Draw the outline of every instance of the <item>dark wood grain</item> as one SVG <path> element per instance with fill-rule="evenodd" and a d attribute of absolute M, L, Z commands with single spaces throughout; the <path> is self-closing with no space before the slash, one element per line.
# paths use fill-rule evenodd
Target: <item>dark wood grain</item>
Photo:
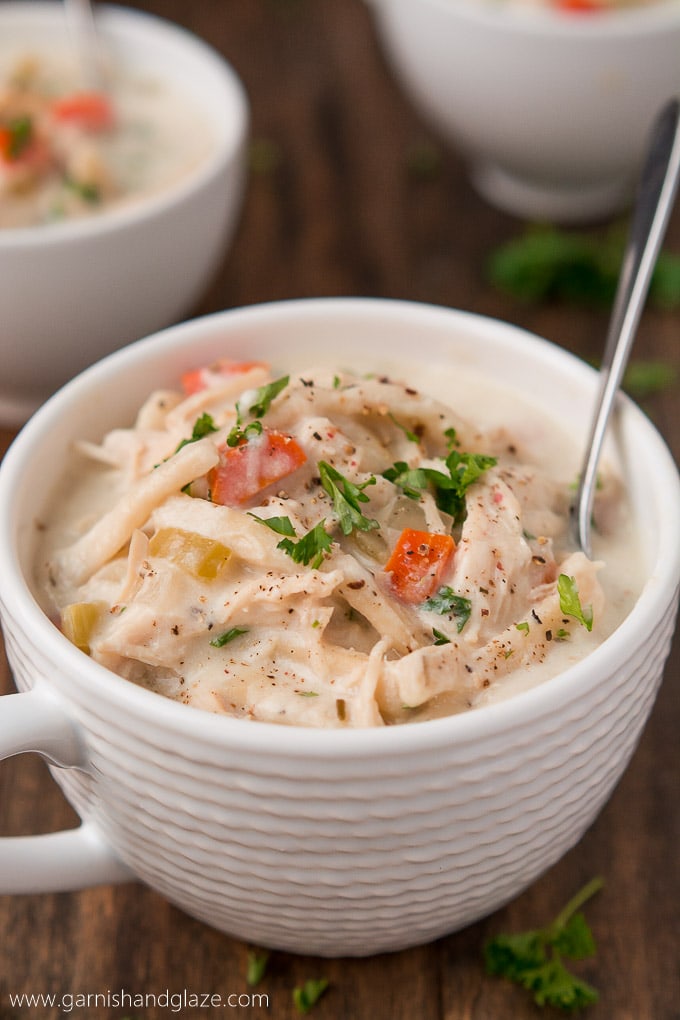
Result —
<path fill-rule="evenodd" d="M 399 297 L 460 307 L 514 321 L 586 357 L 598 358 L 608 311 L 559 304 L 523 305 L 500 293 L 487 281 L 486 264 L 492 248 L 521 231 L 522 223 L 490 208 L 469 188 L 463 159 L 424 124 L 399 91 L 377 45 L 366 7 L 358 0 L 149 0 L 132 4 L 172 19 L 208 40 L 232 62 L 246 85 L 252 104 L 253 167 L 236 241 L 194 314 L 253 302 L 298 296 L 349 294 Z M 371 959 L 330 961 L 274 954 L 258 992 L 268 995 L 269 1006 L 236 1008 L 235 1015 L 295 1018 L 291 989 L 311 977 L 327 976 L 331 986 L 312 1014 L 320 1020 L 534 1020 L 540 1013 L 520 990 L 484 975 L 480 948 L 491 933 L 543 924 L 591 875 L 602 874 L 607 886 L 587 909 L 598 943 L 597 957 L 579 970 L 601 990 L 601 1001 L 588 1012 L 593 1020 L 679 1020 L 680 998 L 678 739 L 680 728 L 680 648 L 676 640 L 663 687 L 634 759 L 604 811 L 578 846 L 513 903 L 486 920 L 428 946 Z M 54 1020 L 67 1014 L 51 1008 L 12 1008 L 9 993 L 180 993 L 245 993 L 248 947 L 188 918 L 145 887 L 125 886 L 72 894 L 0 897 L 0 1020 Z M 0 835 L 28 834 L 71 826 L 76 821 L 39 758 L 28 755 L 0 766 Z M 635 349 L 640 357 L 678 362 L 678 313 L 647 310 Z M 644 407 L 680 458 L 678 385 L 649 398 Z M 88 1020 L 156 1020 L 174 1015 L 171 1008 L 93 1005 L 70 1014 Z M 667 245 L 680 251 L 680 220 L 674 216 Z M 10 673 L 2 658 L 0 691 L 12 690 Z M 226 1011 L 187 1009 L 175 1014 L 195 1018 Z M 0 453 L 12 437 L 0 434 Z"/>

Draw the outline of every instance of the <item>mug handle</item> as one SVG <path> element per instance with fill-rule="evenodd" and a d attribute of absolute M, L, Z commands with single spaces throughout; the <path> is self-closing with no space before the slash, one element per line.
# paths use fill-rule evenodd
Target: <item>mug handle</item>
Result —
<path fill-rule="evenodd" d="M 76 828 L 44 835 L 0 838 L 0 894 L 39 893 L 79 890 L 89 886 L 134 881 L 134 875 L 117 857 L 92 824 L 85 822 Z M 74 724 L 52 696 L 36 689 L 27 692 L 5 695 L 0 699 L 0 760 L 17 754 L 34 751 L 60 767 L 85 768 L 84 747 Z"/>

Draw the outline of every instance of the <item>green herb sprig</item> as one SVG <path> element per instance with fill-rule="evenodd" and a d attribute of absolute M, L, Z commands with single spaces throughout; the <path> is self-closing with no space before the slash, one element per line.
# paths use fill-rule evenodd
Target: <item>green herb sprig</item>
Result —
<path fill-rule="evenodd" d="M 295 537 L 296 533 L 293 525 L 289 517 L 283 516 L 276 516 L 268 518 L 261 518 L 249 511 L 248 515 L 271 530 L 278 534 Z"/>
<path fill-rule="evenodd" d="M 203 413 L 195 422 L 193 426 L 191 437 L 181 440 L 174 452 L 178 452 L 187 445 L 198 441 L 208 435 L 217 432 L 218 429 L 211 415 L 207 413 Z"/>
<path fill-rule="evenodd" d="M 261 418 L 266 414 L 270 407 L 272 402 L 286 387 L 289 383 L 290 379 L 289 374 L 278 379 L 259 387 L 255 392 L 252 404 L 247 408 L 247 413 L 254 418 Z M 237 425 L 241 425 L 243 418 L 243 413 L 239 404 L 236 405 L 237 417 Z"/>
<path fill-rule="evenodd" d="M 330 551 L 332 544 L 332 538 L 325 528 L 325 519 L 321 519 L 316 526 L 295 542 L 291 537 L 285 537 L 278 543 L 277 547 L 287 553 L 295 562 L 305 565 L 311 565 L 312 569 L 318 569 L 322 562 L 326 553 Z"/>
<path fill-rule="evenodd" d="M 383 472 L 383 476 L 401 489 L 407 497 L 418 501 L 425 489 L 431 488 L 438 508 L 452 517 L 457 524 L 465 518 L 465 495 L 469 487 L 489 468 L 497 464 L 497 458 L 490 456 L 451 450 L 443 462 L 448 474 L 435 468 L 423 467 L 411 469 L 405 462 L 397 462 Z"/>
<path fill-rule="evenodd" d="M 489 940 L 484 947 L 484 956 L 487 973 L 507 978 L 532 992 L 534 1000 L 538 1006 L 550 1006 L 569 1011 L 577 1010 L 594 1003 L 599 999 L 597 989 L 576 976 L 564 965 L 563 958 L 578 960 L 593 956 L 596 948 L 592 932 L 579 908 L 604 886 L 602 879 L 598 877 L 588 882 L 565 906 L 550 925 L 546 927 L 517 934 L 500 934 Z"/>
<path fill-rule="evenodd" d="M 15 160 L 19 158 L 32 142 L 34 136 L 33 121 L 30 116 L 24 115 L 12 119 L 7 126 L 9 137 L 6 149 L 6 153 L 10 160 Z"/>
<path fill-rule="evenodd" d="M 219 635 L 210 641 L 210 646 L 217 648 L 221 648 L 238 637 L 248 632 L 248 628 L 237 627 L 233 627 Z"/>
<path fill-rule="evenodd" d="M 370 485 L 375 485 L 377 481 L 375 476 L 370 476 L 365 482 L 358 484 L 352 483 L 326 461 L 319 461 L 318 466 L 322 486 L 331 498 L 334 510 L 338 517 L 340 527 L 345 535 L 349 535 L 355 529 L 363 531 L 368 531 L 379 527 L 379 521 L 366 517 L 362 512 L 359 504 L 368 502 L 369 498 L 363 490 Z"/>
<path fill-rule="evenodd" d="M 292 994 L 295 1007 L 301 1014 L 307 1014 L 318 1001 L 329 986 L 329 981 L 325 978 L 318 979 L 309 979 L 301 986 L 295 988 Z"/>
<path fill-rule="evenodd" d="M 330 551 L 332 544 L 332 538 L 325 528 L 325 518 L 318 522 L 316 526 L 299 539 L 296 539 L 296 532 L 290 518 L 284 516 L 267 518 L 261 518 L 252 513 L 248 513 L 256 520 L 276 533 L 286 536 L 276 545 L 285 552 L 296 562 L 305 565 L 311 565 L 313 569 L 318 569 L 324 559 L 325 553 Z"/>
<path fill-rule="evenodd" d="M 252 987 L 260 983 L 265 975 L 269 961 L 270 955 L 268 950 L 253 949 L 248 951 L 247 962 L 246 983 Z"/>
<path fill-rule="evenodd" d="M 561 612 L 576 619 L 590 632 L 593 626 L 593 610 L 591 605 L 583 606 L 581 602 L 575 578 L 562 573 L 558 576 L 557 587 Z"/>
<path fill-rule="evenodd" d="M 449 586 L 443 586 L 428 599 L 424 601 L 421 608 L 443 615 L 450 615 L 457 619 L 457 632 L 460 633 L 471 616 L 471 602 L 468 598 L 458 595 Z"/>
<path fill-rule="evenodd" d="M 625 230 L 618 224 L 604 232 L 567 230 L 549 226 L 533 226 L 517 237 L 494 249 L 488 260 L 487 269 L 490 282 L 505 293 L 525 303 L 559 300 L 571 304 L 597 306 L 609 305 L 614 298 L 625 244 Z M 659 255 L 650 284 L 649 301 L 658 307 L 672 310 L 680 305 L 680 257 L 663 250 Z"/>
<path fill-rule="evenodd" d="M 246 425 L 243 429 L 239 425 L 235 425 L 230 431 L 226 440 L 227 446 L 231 448 L 238 446 L 245 442 L 248 442 L 252 437 L 261 435 L 263 432 L 263 427 L 260 421 L 255 420 Z"/>

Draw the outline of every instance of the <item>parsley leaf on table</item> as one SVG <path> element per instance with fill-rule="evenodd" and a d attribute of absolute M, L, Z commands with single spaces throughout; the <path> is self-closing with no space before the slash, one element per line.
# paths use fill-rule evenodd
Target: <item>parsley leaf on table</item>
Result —
<path fill-rule="evenodd" d="M 254 986 L 260 983 L 265 974 L 269 960 L 270 954 L 268 950 L 253 949 L 248 951 L 246 981 L 249 986 Z"/>
<path fill-rule="evenodd" d="M 507 978 L 532 992 L 534 1000 L 539 1006 L 548 1005 L 565 1010 L 578 1010 L 599 1000 L 597 990 L 573 974 L 563 962 L 563 957 L 578 960 L 593 956 L 596 946 L 591 931 L 580 909 L 603 885 L 602 879 L 594 878 L 581 889 L 566 905 L 551 924 L 546 927 L 517 934 L 501 934 L 489 940 L 483 948 L 487 973 Z"/>
<path fill-rule="evenodd" d="M 309 1012 L 329 986 L 329 981 L 325 978 L 318 979 L 310 979 L 306 981 L 302 987 L 296 987 L 293 991 L 293 1000 L 298 1012 L 305 1014 Z"/>
<path fill-rule="evenodd" d="M 492 284 L 505 293 L 529 304 L 552 299 L 585 305 L 609 305 L 613 299 L 616 290 L 625 244 L 625 233 L 620 224 L 605 231 L 580 231 L 559 229 L 552 226 L 530 227 L 521 235 L 494 249 L 487 262 L 487 273 Z M 672 309 L 680 306 L 680 256 L 662 251 L 657 261 L 650 286 L 649 301 L 659 308 Z"/>
<path fill-rule="evenodd" d="M 630 360 L 624 374 L 623 387 L 632 398 L 639 401 L 667 389 L 675 384 L 678 379 L 678 371 L 675 365 L 668 362 L 656 360 Z"/>

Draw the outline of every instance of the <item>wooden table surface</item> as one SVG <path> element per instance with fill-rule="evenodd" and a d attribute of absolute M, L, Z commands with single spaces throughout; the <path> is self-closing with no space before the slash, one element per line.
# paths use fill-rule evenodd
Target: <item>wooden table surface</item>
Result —
<path fill-rule="evenodd" d="M 442 142 L 406 101 L 384 62 L 362 0 L 147 0 L 133 5 L 170 18 L 199 34 L 227 56 L 243 79 L 252 102 L 252 173 L 236 241 L 194 314 L 271 299 L 325 295 L 384 295 L 455 306 L 516 322 L 588 358 L 599 358 L 608 310 L 559 301 L 525 305 L 490 284 L 486 269 L 491 251 L 522 232 L 526 224 L 487 206 L 470 188 L 460 154 Z M 593 875 L 601 875 L 607 884 L 586 909 L 598 944 L 597 956 L 578 971 L 600 989 L 600 1002 L 587 1011 L 592 1020 L 679 1020 L 680 1000 L 678 734 L 680 730 L 680 647 L 676 641 L 662 690 L 633 761 L 605 809 L 579 845 L 512 904 L 482 922 L 425 947 L 369 959 L 330 961 L 275 953 L 256 992 L 268 998 L 261 1006 L 242 998 L 234 1016 L 296 1017 L 291 990 L 309 978 L 326 977 L 331 985 L 311 1014 L 321 1020 L 527 1020 L 541 1014 L 522 990 L 484 974 L 480 948 L 490 934 L 542 925 Z M 64 1017 L 69 1009 L 11 1004 L 14 993 L 157 995 L 159 1005 L 142 1008 L 96 1005 L 71 1010 L 71 1015 L 92 1020 L 148 1020 L 175 1015 L 196 1019 L 226 1010 L 164 1007 L 163 993 L 250 995 L 246 974 L 249 947 L 192 920 L 144 887 L 130 885 L 71 894 L 0 897 L 0 1020 Z M 5 762 L 0 769 L 0 835 L 20 835 L 63 828 L 76 822 L 40 759 L 29 755 Z M 635 352 L 637 357 L 678 363 L 678 312 L 649 309 L 643 318 Z M 678 383 L 647 398 L 642 405 L 680 456 Z M 673 217 L 666 246 L 680 252 L 680 216 Z M 4 658 L 0 667 L 0 691 L 13 687 Z M 1 452 L 12 436 L 3 432 Z"/>

